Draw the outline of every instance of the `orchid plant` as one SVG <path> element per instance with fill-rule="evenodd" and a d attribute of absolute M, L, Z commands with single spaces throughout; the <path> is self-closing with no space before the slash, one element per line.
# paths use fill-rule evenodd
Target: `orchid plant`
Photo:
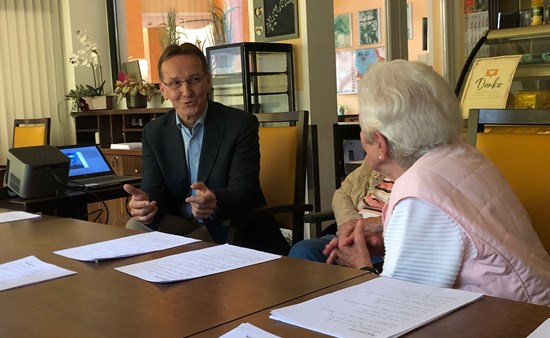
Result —
<path fill-rule="evenodd" d="M 71 89 L 65 96 L 65 100 L 71 100 L 73 105 L 72 107 L 73 111 L 83 111 L 89 109 L 88 105 L 83 98 L 103 95 L 105 81 L 103 80 L 101 62 L 97 47 L 97 43 L 84 32 L 79 30 L 76 32 L 79 42 L 85 47 L 77 51 L 70 56 L 69 61 L 74 67 L 83 66 L 90 67 L 92 71 L 94 83 L 93 85 L 76 85 L 76 89 Z"/>
<path fill-rule="evenodd" d="M 103 79 L 101 61 L 96 42 L 83 31 L 77 30 L 76 33 L 79 41 L 85 48 L 80 49 L 71 55 L 69 59 L 70 63 L 76 67 L 79 66 L 83 66 L 90 67 L 92 71 L 94 84 L 93 86 L 87 86 L 95 95 L 91 96 L 96 96 L 103 95 L 103 87 L 105 83 Z"/>

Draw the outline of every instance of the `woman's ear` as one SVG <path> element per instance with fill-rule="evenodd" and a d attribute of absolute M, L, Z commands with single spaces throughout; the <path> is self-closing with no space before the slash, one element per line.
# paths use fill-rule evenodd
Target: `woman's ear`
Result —
<path fill-rule="evenodd" d="M 383 161 L 384 160 L 388 157 L 389 153 L 389 145 L 386 137 L 378 131 L 375 131 L 373 134 L 375 135 L 377 147 L 378 147 L 378 159 Z"/>

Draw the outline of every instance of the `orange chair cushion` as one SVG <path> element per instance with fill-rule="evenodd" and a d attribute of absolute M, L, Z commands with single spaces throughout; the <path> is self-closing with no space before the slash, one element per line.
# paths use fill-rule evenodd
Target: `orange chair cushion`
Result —
<path fill-rule="evenodd" d="M 282 127 L 259 127 L 259 139 L 261 159 L 260 162 L 260 184 L 268 205 L 279 205 L 294 204 L 295 181 L 298 134 L 298 128 L 294 126 L 286 126 Z M 288 225 L 293 223 L 285 214 L 285 217 L 276 217 L 281 226 L 290 228 Z"/>
<path fill-rule="evenodd" d="M 13 146 L 15 148 L 21 147 L 34 146 L 45 145 L 46 128 L 43 124 L 39 126 L 19 126 L 14 129 Z"/>
<path fill-rule="evenodd" d="M 526 209 L 530 216 L 534 228 L 547 251 L 550 252 L 550 134 L 525 134 L 519 133 L 509 134 L 478 133 L 476 147 L 490 159 L 500 170 Z"/>

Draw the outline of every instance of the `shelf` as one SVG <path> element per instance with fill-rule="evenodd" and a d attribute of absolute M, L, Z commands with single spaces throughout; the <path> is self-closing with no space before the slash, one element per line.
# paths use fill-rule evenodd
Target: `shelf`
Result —
<path fill-rule="evenodd" d="M 477 59 L 502 56 L 519 55 L 521 58 L 514 75 L 510 88 L 510 93 L 506 107 L 501 108 L 515 109 L 528 108 L 550 109 L 550 99 L 546 99 L 550 92 L 550 61 L 550 41 L 550 25 L 523 27 L 487 31 L 469 57 L 464 67 L 456 90 L 461 100 L 465 84 L 472 66 Z M 484 107 L 471 107 L 475 109 Z"/>
<path fill-rule="evenodd" d="M 515 79 L 536 78 L 550 78 L 550 63 L 546 64 L 519 65 L 517 69 L 514 77 Z"/>
<path fill-rule="evenodd" d="M 109 148 L 112 143 L 135 142 L 141 141 L 143 127 L 132 126 L 133 123 L 140 121 L 144 126 L 157 117 L 171 110 L 173 108 L 144 108 L 142 109 L 129 109 L 97 110 L 71 113 L 75 120 L 76 139 L 77 144 L 86 143 L 96 143 L 98 140 L 101 148 Z M 96 139 L 96 133 L 98 133 L 99 140 Z"/>
<path fill-rule="evenodd" d="M 520 41 L 533 39 L 535 37 L 541 39 L 550 40 L 550 25 L 540 25 L 538 26 L 521 27 L 502 29 L 492 30 L 488 33 L 487 38 L 489 41 L 489 43 L 502 43 L 502 41 Z"/>
<path fill-rule="evenodd" d="M 295 102 L 292 45 L 283 43 L 268 43 L 247 42 L 208 47 L 206 53 L 210 72 L 212 76 L 213 97 L 221 103 L 235 107 L 239 107 L 248 112 L 253 113 L 290 111 L 295 110 Z"/>
<path fill-rule="evenodd" d="M 94 110 L 78 112 L 71 112 L 71 116 L 75 117 L 77 116 L 81 117 L 86 116 L 99 116 L 122 115 L 129 115 L 134 114 L 138 115 L 143 114 L 163 114 L 171 110 L 173 108 L 139 108 L 135 109 L 123 109 L 101 110 Z"/>
<path fill-rule="evenodd" d="M 260 96 L 279 95 L 288 94 L 288 91 L 283 91 L 285 92 L 272 92 L 256 93 L 252 93 L 249 95 L 256 96 Z"/>

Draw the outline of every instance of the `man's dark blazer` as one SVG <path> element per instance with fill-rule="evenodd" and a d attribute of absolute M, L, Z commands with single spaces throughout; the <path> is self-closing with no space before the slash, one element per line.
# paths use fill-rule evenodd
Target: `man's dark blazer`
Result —
<path fill-rule="evenodd" d="M 244 211 L 267 205 L 259 184 L 260 155 L 257 118 L 252 114 L 211 101 L 209 101 L 204 127 L 204 131 L 197 180 L 204 182 L 207 187 L 215 192 L 218 203 L 215 216 L 208 228 L 216 242 L 222 243 L 226 242 L 227 230 L 221 222 Z M 146 124 L 143 133 L 143 159 L 141 188 L 147 193 L 151 201 L 156 200 L 158 205 L 157 221 L 167 214 L 182 215 L 185 198 L 191 194 L 190 188 L 191 184 L 188 173 L 184 144 L 180 130 L 176 124 L 175 109 Z M 246 245 L 260 250 L 275 251 L 267 247 L 279 242 L 278 247 L 284 239 L 274 222 L 264 221 L 246 226 L 245 232 L 249 233 Z"/>

